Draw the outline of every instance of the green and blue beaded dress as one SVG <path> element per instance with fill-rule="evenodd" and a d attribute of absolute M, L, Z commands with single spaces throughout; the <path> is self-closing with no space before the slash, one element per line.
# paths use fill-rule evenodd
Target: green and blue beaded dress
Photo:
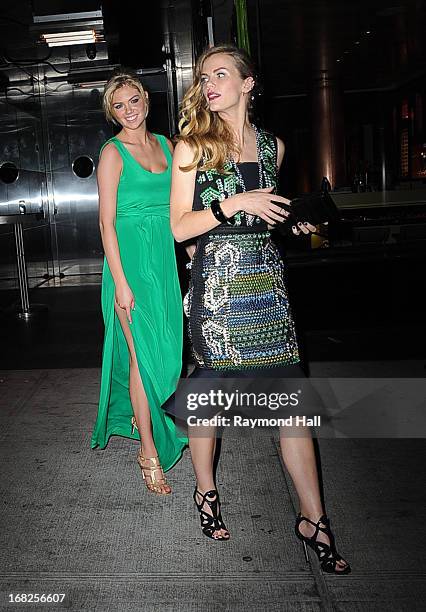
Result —
<path fill-rule="evenodd" d="M 224 223 L 198 238 L 196 250 L 192 261 L 190 285 L 185 304 L 185 311 L 189 318 L 189 330 L 195 363 L 200 368 L 228 371 L 276 367 L 300 363 L 294 323 L 290 309 L 285 281 L 285 266 L 277 246 L 273 242 L 266 224 L 261 218 L 241 213 L 236 214 L 236 224 L 232 226 Z M 197 171 L 193 209 L 200 210 L 208 208 L 213 200 L 221 200 L 241 191 L 257 189 L 261 186 L 277 186 L 277 147 L 275 137 L 264 130 L 258 130 L 258 154 L 260 162 L 245 162 L 238 164 L 237 173 L 229 162 L 225 174 L 213 170 Z M 238 174 L 243 176 L 243 186 Z"/>

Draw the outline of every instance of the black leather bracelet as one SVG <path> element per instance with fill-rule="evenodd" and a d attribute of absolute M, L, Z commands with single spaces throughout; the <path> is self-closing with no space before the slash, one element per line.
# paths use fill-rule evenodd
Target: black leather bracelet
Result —
<path fill-rule="evenodd" d="M 211 210 L 216 219 L 221 223 L 226 223 L 227 219 L 222 210 L 220 206 L 220 204 L 219 200 L 215 200 L 211 202 L 210 207 Z"/>
<path fill-rule="evenodd" d="M 234 217 L 228 218 L 226 217 L 221 208 L 219 200 L 215 200 L 211 202 L 210 208 L 213 214 L 217 220 L 221 223 L 226 223 L 230 225 L 234 225 L 235 221 Z"/>

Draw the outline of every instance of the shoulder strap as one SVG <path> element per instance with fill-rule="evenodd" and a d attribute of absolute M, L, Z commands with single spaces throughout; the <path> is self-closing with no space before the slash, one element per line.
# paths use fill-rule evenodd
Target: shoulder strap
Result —
<path fill-rule="evenodd" d="M 274 135 L 266 130 L 260 129 L 259 131 L 259 135 L 262 164 L 262 170 L 264 177 L 268 177 L 267 181 L 271 181 L 273 185 L 277 188 L 277 182 L 278 178 L 277 174 L 277 141 Z"/>
<path fill-rule="evenodd" d="M 110 143 L 111 142 L 113 142 L 114 137 L 112 137 L 110 138 L 102 144 L 101 149 L 100 147 L 99 155 L 101 154 L 106 145 Z"/>
<path fill-rule="evenodd" d="M 277 139 L 273 134 L 268 131 L 262 129 L 260 131 L 261 135 L 261 139 L 262 153 L 264 158 L 267 158 L 276 168 L 277 162 L 277 156 L 278 152 Z"/>
<path fill-rule="evenodd" d="M 154 133 L 153 134 L 158 140 L 159 141 L 168 162 L 171 162 L 172 158 L 172 155 L 168 146 L 165 135 Z"/>

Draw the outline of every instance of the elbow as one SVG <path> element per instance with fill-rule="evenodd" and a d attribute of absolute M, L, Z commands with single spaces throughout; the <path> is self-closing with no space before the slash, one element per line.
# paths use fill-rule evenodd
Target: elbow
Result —
<path fill-rule="evenodd" d="M 173 236 L 175 240 L 177 243 L 181 243 L 185 241 L 186 239 L 186 237 L 182 235 L 178 232 L 174 232 L 172 231 Z"/>
<path fill-rule="evenodd" d="M 181 243 L 187 239 L 187 238 L 182 232 L 180 227 L 178 226 L 181 224 L 171 223 L 171 231 L 175 241 L 179 243 Z"/>

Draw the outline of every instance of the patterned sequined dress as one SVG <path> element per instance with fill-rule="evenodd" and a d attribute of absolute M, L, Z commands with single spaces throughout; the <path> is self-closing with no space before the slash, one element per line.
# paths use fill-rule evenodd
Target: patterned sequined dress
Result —
<path fill-rule="evenodd" d="M 275 367 L 298 363 L 299 357 L 294 325 L 289 305 L 284 277 L 285 273 L 284 263 L 276 246 L 271 239 L 266 223 L 262 219 L 238 212 L 235 226 L 223 224 L 199 237 L 192 263 L 189 291 L 185 303 L 185 310 L 189 320 L 189 331 L 195 363 L 198 367 L 226 371 Z M 222 199 L 242 191 L 237 175 L 230 164 L 226 167 L 230 174 L 221 174 L 215 171 L 197 171 L 193 210 L 201 210 L 209 207 L 213 200 Z M 261 180 L 263 185 L 276 185 L 277 178 L 276 163 L 277 155 L 276 140 L 271 134 L 259 130 L 259 142 L 262 162 L 260 166 L 255 162 L 244 162 L 237 165 L 247 190 L 257 189 Z"/>

